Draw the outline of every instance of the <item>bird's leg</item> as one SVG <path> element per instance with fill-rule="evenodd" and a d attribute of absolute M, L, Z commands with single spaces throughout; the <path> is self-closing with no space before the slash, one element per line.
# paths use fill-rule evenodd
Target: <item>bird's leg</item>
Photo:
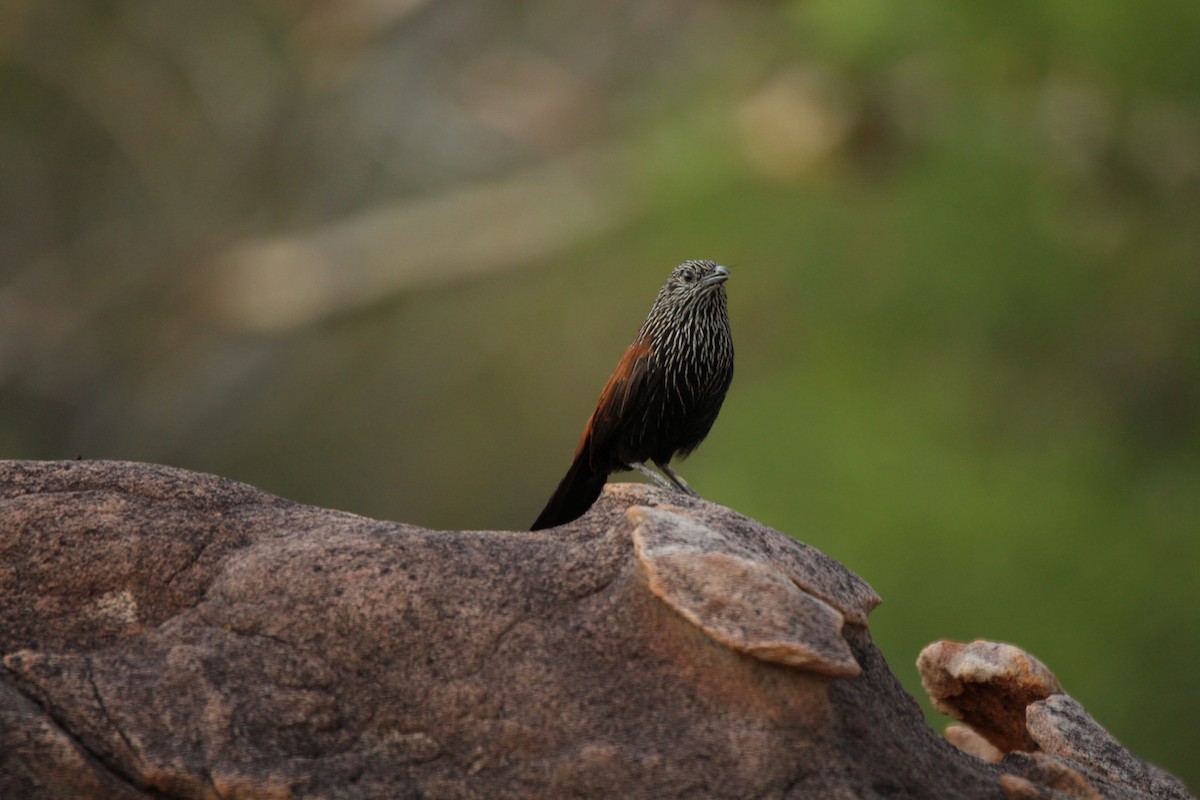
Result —
<path fill-rule="evenodd" d="M 689 486 L 683 478 L 674 471 L 666 461 L 655 461 L 656 465 L 663 471 L 678 490 L 690 496 L 700 498 L 699 494 Z"/>
<path fill-rule="evenodd" d="M 627 466 L 629 468 L 638 471 L 650 478 L 659 487 L 665 489 L 675 491 L 676 487 L 663 476 L 646 466 L 644 463 L 635 462 Z"/>

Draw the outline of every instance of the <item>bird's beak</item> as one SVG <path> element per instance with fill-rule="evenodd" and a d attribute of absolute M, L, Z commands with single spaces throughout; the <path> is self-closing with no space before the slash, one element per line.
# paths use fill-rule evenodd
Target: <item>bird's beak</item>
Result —
<path fill-rule="evenodd" d="M 707 286 L 720 284 L 724 282 L 728 279 L 730 274 L 728 269 L 718 264 L 714 269 L 713 274 L 703 279 L 702 283 Z"/>

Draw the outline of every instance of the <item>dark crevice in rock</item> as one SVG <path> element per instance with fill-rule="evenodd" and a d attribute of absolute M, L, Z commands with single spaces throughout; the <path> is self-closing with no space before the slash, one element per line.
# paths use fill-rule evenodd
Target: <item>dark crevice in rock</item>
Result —
<path fill-rule="evenodd" d="M 85 662 L 87 679 L 98 709 L 111 730 L 115 731 L 125 746 L 131 760 L 136 760 L 136 751 L 132 743 L 123 729 L 111 715 L 96 683 L 92 668 L 91 658 L 86 658 Z"/>
<path fill-rule="evenodd" d="M 65 719 L 40 697 L 24 689 L 5 667 L 0 666 L 0 683 L 37 709 L 44 718 L 44 722 L 52 726 L 55 734 L 64 738 L 73 746 L 74 752 L 92 769 L 103 774 L 104 779 L 117 785 L 131 797 L 135 796 L 151 800 L 175 800 L 172 796 L 164 794 L 134 779 L 102 753 L 97 752 L 80 736 L 75 733 Z M 5 788 L 4 770 L 0 770 L 0 790 Z M 18 796 L 0 791 L 0 797 L 9 798 Z M 10 758 L 17 754 L 10 750 L 6 755 Z M 54 785 L 52 778 L 45 782 Z M 56 793 L 54 797 L 62 796 Z"/>

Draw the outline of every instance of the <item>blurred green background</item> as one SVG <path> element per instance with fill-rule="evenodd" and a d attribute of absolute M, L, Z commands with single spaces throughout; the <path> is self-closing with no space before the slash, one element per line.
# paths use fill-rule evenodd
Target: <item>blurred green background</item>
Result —
<path fill-rule="evenodd" d="M 823 549 L 865 577 L 884 598 L 872 631 L 910 692 L 922 696 L 913 663 L 921 647 L 939 638 L 1008 640 L 1031 650 L 1124 744 L 1200 788 L 1200 422 L 1200 5 L 1193 0 L 1009 2 L 819 0 L 774 4 L 644 0 L 481 3 L 470 0 L 206 0 L 6 0 L 0 7 L 0 457 L 140 459 L 218 473 L 303 502 L 442 528 L 527 528 L 563 472 L 594 400 L 671 267 L 689 257 L 727 263 L 738 375 L 711 437 L 681 471 L 703 494 Z"/>

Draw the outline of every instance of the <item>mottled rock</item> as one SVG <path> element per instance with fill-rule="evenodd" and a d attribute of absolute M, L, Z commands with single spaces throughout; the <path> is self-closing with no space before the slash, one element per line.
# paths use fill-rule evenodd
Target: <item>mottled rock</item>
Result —
<path fill-rule="evenodd" d="M 960 750 L 973 756 L 992 763 L 999 763 L 1006 754 L 969 726 L 957 725 L 949 725 L 945 730 L 946 739 Z"/>
<path fill-rule="evenodd" d="M 1035 746 L 1025 726 L 1025 707 L 1031 702 L 1042 699 L 1061 689 L 1055 676 L 1039 661 L 1013 645 L 983 641 L 966 644 L 945 641 L 928 645 L 917 658 L 923 686 L 937 709 L 965 722 L 1002 752 L 1033 750 Z"/>
<path fill-rule="evenodd" d="M 826 556 L 796 541 L 778 550 L 792 558 L 764 558 L 764 549 L 750 539 L 708 525 L 705 520 L 678 508 L 630 508 L 633 545 L 651 592 L 719 643 L 764 661 L 796 666 L 833 677 L 852 677 L 862 673 L 841 630 L 846 618 L 865 626 L 867 614 L 881 601 L 873 591 Z"/>
<path fill-rule="evenodd" d="M 1001 784 L 1010 797 L 1029 797 L 1052 798 L 1064 796 L 1084 800 L 1103 800 L 1104 795 L 1078 770 L 1059 760 L 1039 752 L 1031 753 L 1017 752 L 1008 756 L 1004 763 L 1008 768 L 1021 773 L 1024 777 L 1019 779 L 1015 774 L 1002 775 Z"/>
<path fill-rule="evenodd" d="M 1168 773 L 1135 757 L 1092 719 L 1078 703 L 1064 693 L 1052 671 L 1032 656 L 1014 645 L 983 641 L 964 644 L 944 640 L 924 648 L 918 660 L 922 682 L 936 708 L 967 723 L 971 727 L 950 726 L 946 737 L 970 754 L 999 764 L 1008 772 L 1000 781 L 1008 798 L 1050 798 L 1063 796 L 1088 800 L 1110 797 L 1186 799 L 1190 796 L 1182 783 Z"/>
<path fill-rule="evenodd" d="M 436 531 L 299 505 L 223 479 L 152 465 L 110 462 L 0 463 L 0 798 L 307 798 L 1003 798 L 1004 775 L 1050 793 L 1046 768 L 1033 763 L 989 764 L 961 753 L 929 729 L 871 641 L 866 618 L 879 599 L 866 584 L 827 556 L 718 505 L 643 486 L 611 485 L 593 510 L 570 526 L 540 532 Z M 1124 797 L 1117 783 L 1094 783 L 1108 797 Z"/>
<path fill-rule="evenodd" d="M 1124 747 L 1092 718 L 1081 705 L 1067 694 L 1059 693 L 1029 705 L 1026 709 L 1027 726 L 1032 738 L 1042 750 L 1063 760 L 1086 765 L 1113 782 L 1136 789 L 1157 798 L 1183 799 L 1190 797 L 1183 783 L 1163 770 L 1140 760 Z"/>

